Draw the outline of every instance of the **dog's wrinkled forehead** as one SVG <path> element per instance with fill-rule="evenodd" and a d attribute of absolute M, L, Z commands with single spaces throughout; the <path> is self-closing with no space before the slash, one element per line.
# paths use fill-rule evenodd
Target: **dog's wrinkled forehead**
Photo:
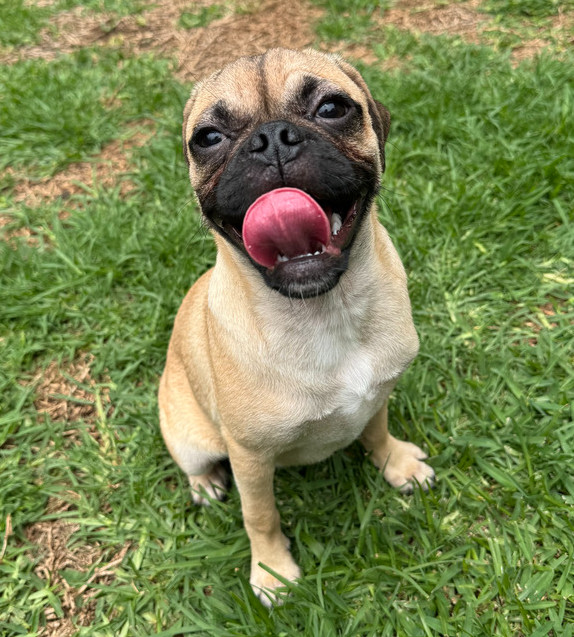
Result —
<path fill-rule="evenodd" d="M 216 124 L 221 117 L 231 120 L 236 119 L 238 127 L 248 120 L 253 124 L 262 121 L 282 118 L 293 109 L 293 104 L 309 98 L 312 94 L 340 90 L 368 109 L 370 96 L 364 82 L 355 69 L 335 56 L 323 54 L 312 50 L 301 52 L 282 49 L 272 49 L 264 55 L 239 59 L 225 67 L 197 85 L 186 107 L 184 136 L 188 139 L 197 124 Z"/>

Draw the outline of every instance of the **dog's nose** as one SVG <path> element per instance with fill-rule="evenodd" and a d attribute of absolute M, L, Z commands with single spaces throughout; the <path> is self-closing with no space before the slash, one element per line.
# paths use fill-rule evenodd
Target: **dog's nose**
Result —
<path fill-rule="evenodd" d="M 295 125 L 289 122 L 281 121 L 268 122 L 262 125 L 254 131 L 248 141 L 248 148 L 253 158 L 258 159 L 268 164 L 284 164 L 294 159 L 298 155 L 304 140 L 304 136 L 301 130 Z"/>

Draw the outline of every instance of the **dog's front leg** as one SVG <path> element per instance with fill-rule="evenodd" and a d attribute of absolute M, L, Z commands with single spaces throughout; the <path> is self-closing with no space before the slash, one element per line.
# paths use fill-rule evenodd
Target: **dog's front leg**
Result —
<path fill-rule="evenodd" d="M 382 471 L 385 478 L 392 486 L 398 488 L 404 493 L 411 493 L 415 484 L 419 484 L 426 490 L 434 484 L 434 470 L 422 460 L 428 457 L 419 447 L 409 442 L 401 441 L 392 436 L 388 431 L 387 408 L 387 400 L 383 406 L 367 425 L 361 436 L 360 440 L 367 451 L 371 452 L 371 458 L 374 464 Z"/>
<path fill-rule="evenodd" d="M 256 594 L 265 606 L 271 606 L 277 599 L 273 591 L 282 584 L 278 579 L 262 568 L 259 564 L 264 564 L 288 580 L 296 580 L 301 572 L 289 552 L 289 542 L 281 531 L 279 514 L 275 505 L 273 489 L 273 480 L 275 468 L 274 462 L 257 452 L 251 451 L 235 443 L 228 444 L 229 457 L 235 480 L 240 494 L 244 523 L 251 545 L 252 558 L 250 582 Z"/>

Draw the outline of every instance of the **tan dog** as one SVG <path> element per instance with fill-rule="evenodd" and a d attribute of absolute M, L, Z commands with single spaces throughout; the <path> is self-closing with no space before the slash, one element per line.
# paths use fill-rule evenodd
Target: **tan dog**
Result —
<path fill-rule="evenodd" d="M 251 584 L 263 603 L 269 606 L 280 581 L 259 565 L 263 564 L 287 579 L 295 580 L 300 574 L 281 529 L 272 489 L 275 467 L 318 462 L 359 438 L 390 484 L 407 492 L 415 482 L 427 487 L 435 476 L 420 448 L 392 437 L 387 430 L 387 398 L 402 373 L 418 352 L 418 340 L 412 320 L 404 268 L 385 230 L 378 221 L 374 201 L 384 163 L 384 147 L 391 119 L 385 108 L 374 101 L 359 73 L 340 58 L 315 52 L 274 49 L 259 57 L 241 58 L 195 86 L 184 112 L 183 138 L 190 178 L 207 224 L 213 229 L 218 251 L 215 267 L 201 277 L 187 294 L 176 318 L 159 393 L 161 429 L 170 453 L 189 479 L 195 503 L 206 503 L 223 495 L 225 480 L 218 462 L 228 456 L 241 499 L 244 522 L 252 546 Z"/>

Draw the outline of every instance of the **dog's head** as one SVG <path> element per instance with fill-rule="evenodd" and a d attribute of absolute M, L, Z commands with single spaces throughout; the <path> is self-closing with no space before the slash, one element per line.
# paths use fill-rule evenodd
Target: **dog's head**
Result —
<path fill-rule="evenodd" d="M 337 57 L 310 50 L 300 51 L 273 49 L 263 55 L 239 59 L 196 85 L 184 110 L 183 141 L 190 177 L 206 222 L 259 270 L 268 286 L 287 296 L 302 297 L 316 296 L 332 289 L 346 269 L 355 237 L 378 189 L 380 173 L 384 170 L 384 146 L 390 126 L 390 116 L 386 109 L 372 98 L 364 81 L 354 68 Z M 245 232 L 251 236 L 253 244 L 245 240 Z M 244 223 L 248 209 L 250 213 L 248 222 Z"/>

